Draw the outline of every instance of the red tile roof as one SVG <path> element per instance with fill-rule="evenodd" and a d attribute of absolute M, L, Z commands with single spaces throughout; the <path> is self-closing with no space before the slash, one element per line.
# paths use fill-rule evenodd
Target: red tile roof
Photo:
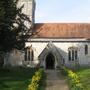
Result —
<path fill-rule="evenodd" d="M 40 38 L 44 37 L 45 38 L 90 38 L 90 24 L 88 23 L 38 23 L 36 24 L 35 25 L 33 30 L 34 34 L 33 37 Z"/>

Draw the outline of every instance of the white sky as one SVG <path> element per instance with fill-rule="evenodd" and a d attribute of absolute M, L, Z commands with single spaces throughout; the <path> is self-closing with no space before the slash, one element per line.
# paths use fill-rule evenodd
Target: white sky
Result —
<path fill-rule="evenodd" d="M 35 21 L 39 23 L 46 22 L 53 22 L 51 23 L 56 22 L 63 22 L 61 23 L 65 22 L 67 23 L 68 22 L 76 22 L 81 23 L 79 22 L 84 23 L 90 23 L 90 0 L 36 0 L 36 10 L 35 14 L 36 13 L 35 17 Z"/>

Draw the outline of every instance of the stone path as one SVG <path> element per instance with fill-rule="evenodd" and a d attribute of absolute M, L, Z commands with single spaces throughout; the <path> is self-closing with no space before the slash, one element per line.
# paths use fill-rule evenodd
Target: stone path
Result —
<path fill-rule="evenodd" d="M 47 77 L 46 84 L 47 82 L 46 90 L 69 90 L 68 86 L 64 78 L 60 75 L 58 75 L 58 71 L 54 70 L 47 70 L 45 71 L 47 75 Z"/>

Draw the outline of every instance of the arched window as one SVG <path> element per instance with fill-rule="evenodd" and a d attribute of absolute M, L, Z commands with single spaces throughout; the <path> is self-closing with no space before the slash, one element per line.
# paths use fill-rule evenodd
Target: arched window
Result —
<path fill-rule="evenodd" d="M 30 51 L 28 51 L 28 61 L 30 61 Z"/>
<path fill-rule="evenodd" d="M 33 61 L 34 53 L 33 49 L 31 47 L 30 54 L 30 61 Z"/>
<path fill-rule="evenodd" d="M 75 57 L 75 53 L 73 49 L 72 51 L 72 60 L 73 62 L 75 58 L 73 57 Z"/>
<path fill-rule="evenodd" d="M 32 49 L 31 56 L 31 61 L 33 61 L 34 53 Z"/>
<path fill-rule="evenodd" d="M 25 48 L 25 61 L 33 61 L 34 53 L 32 47 L 29 47 Z"/>
<path fill-rule="evenodd" d="M 88 45 L 85 45 L 85 55 L 89 54 L 88 53 Z"/>
<path fill-rule="evenodd" d="M 78 55 L 77 54 L 77 50 L 75 50 L 75 59 L 77 60 Z"/>
<path fill-rule="evenodd" d="M 74 61 L 78 59 L 78 52 L 76 47 L 70 47 L 68 50 L 68 60 L 70 61 Z"/>
<path fill-rule="evenodd" d="M 71 61 L 71 51 L 68 51 L 68 60 Z"/>

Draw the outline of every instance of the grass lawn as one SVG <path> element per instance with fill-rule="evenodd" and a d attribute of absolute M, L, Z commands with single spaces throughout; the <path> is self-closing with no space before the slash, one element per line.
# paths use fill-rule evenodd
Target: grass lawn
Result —
<path fill-rule="evenodd" d="M 0 69 L 0 90 L 27 90 L 27 87 L 29 83 L 30 85 L 30 81 L 35 71 L 35 69 L 28 68 L 24 69 L 26 68 L 15 68 L 17 69 L 14 68 L 12 69 Z"/>
<path fill-rule="evenodd" d="M 88 69 L 81 69 L 76 72 L 79 76 L 81 81 L 85 88 L 85 90 L 90 90 L 90 68 Z"/>

